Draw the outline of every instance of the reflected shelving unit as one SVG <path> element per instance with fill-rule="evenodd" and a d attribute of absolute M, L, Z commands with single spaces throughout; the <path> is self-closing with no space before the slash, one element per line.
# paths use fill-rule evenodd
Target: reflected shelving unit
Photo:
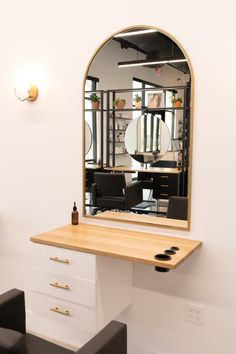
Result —
<path fill-rule="evenodd" d="M 166 113 L 171 113 L 173 117 L 181 116 L 181 120 L 176 118 L 176 124 L 175 128 L 178 142 L 178 147 L 174 150 L 181 155 L 181 166 L 182 170 L 181 179 L 181 195 L 187 195 L 187 184 L 189 160 L 189 148 L 190 126 L 190 100 L 191 88 L 189 83 L 183 86 L 178 86 L 137 89 L 121 89 L 107 90 L 106 93 L 107 137 L 108 137 L 106 144 L 106 158 L 107 166 L 116 166 L 116 156 L 122 155 L 120 152 L 116 154 L 117 136 L 117 132 L 121 129 L 117 125 L 118 118 L 119 119 L 127 120 L 127 124 L 133 119 L 128 115 L 134 112 L 140 112 L 140 114 L 150 113 L 159 115 L 164 122 L 167 114 Z M 178 92 L 182 92 L 183 103 L 181 107 L 176 107 L 164 104 L 163 106 L 156 108 L 151 108 L 146 105 L 138 109 L 129 107 L 132 106 L 133 93 L 138 92 L 142 92 L 142 98 L 149 92 L 153 93 L 155 90 L 164 92 L 164 101 L 166 104 L 166 96 L 168 92 L 174 94 Z M 127 104 L 127 108 L 119 109 L 114 108 L 113 102 L 121 95 L 128 97 L 129 104 Z M 181 133 L 179 130 L 181 126 Z"/>
<path fill-rule="evenodd" d="M 181 184 L 181 195 L 187 195 L 189 156 L 190 119 L 190 96 L 191 92 L 190 83 L 183 86 L 160 87 L 131 89 L 122 89 L 86 91 L 85 96 L 96 92 L 100 97 L 100 106 L 97 110 L 85 108 L 85 112 L 92 112 L 92 119 L 97 122 L 97 135 L 93 137 L 95 148 L 100 151 L 95 154 L 96 158 L 95 164 L 100 160 L 102 168 L 105 165 L 109 167 L 116 166 L 116 157 L 127 157 L 129 156 L 126 150 L 124 141 L 126 129 L 133 118 L 133 113 L 136 112 L 141 114 L 150 113 L 154 115 L 158 114 L 164 122 L 167 112 L 175 117 L 179 115 L 182 119 L 176 119 L 176 123 L 177 139 L 175 139 L 178 146 L 175 151 L 181 154 L 181 165 L 182 169 Z M 155 90 L 164 92 L 164 104 L 166 100 L 167 93 L 173 93 L 182 92 L 183 104 L 181 107 L 167 106 L 165 104 L 157 108 L 151 108 L 146 105 L 142 106 L 140 109 L 132 108 L 133 98 L 133 93 L 138 92 L 142 92 L 142 97 L 151 92 L 152 94 Z M 114 102 L 119 95 L 124 95 L 128 102 L 124 109 L 118 109 L 114 108 Z M 99 154 L 100 159 L 97 158 Z"/>
<path fill-rule="evenodd" d="M 92 119 L 89 122 L 90 127 L 92 132 L 93 148 L 93 157 L 94 163 L 98 163 L 99 159 L 102 167 L 103 167 L 104 161 L 104 113 L 105 115 L 104 103 L 105 99 L 106 91 L 102 90 L 95 90 L 93 91 L 85 91 L 85 92 L 85 103 L 89 95 L 93 94 L 97 94 L 100 98 L 100 105 L 99 109 L 86 108 L 86 102 L 85 104 L 84 102 L 85 119 L 86 117 L 86 113 L 90 115 L 89 120 Z"/>

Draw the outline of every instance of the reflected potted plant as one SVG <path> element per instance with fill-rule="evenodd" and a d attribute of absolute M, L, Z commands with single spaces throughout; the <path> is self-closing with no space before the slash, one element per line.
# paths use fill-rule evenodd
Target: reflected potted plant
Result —
<path fill-rule="evenodd" d="M 134 100 L 135 109 L 141 109 L 142 105 L 142 97 L 140 95 L 136 94 L 134 97 L 133 102 Z"/>
<path fill-rule="evenodd" d="M 180 97 L 172 96 L 171 100 L 173 107 L 181 107 L 183 103 L 183 99 Z"/>
<path fill-rule="evenodd" d="M 122 98 L 117 98 L 114 102 L 114 104 L 115 108 L 121 110 L 119 109 L 124 109 L 126 102 L 126 100 Z"/>
<path fill-rule="evenodd" d="M 92 109 L 96 110 L 99 109 L 100 105 L 100 97 L 96 94 L 94 93 L 92 94 L 88 97 L 84 97 L 88 100 L 91 101 L 91 105 Z"/>

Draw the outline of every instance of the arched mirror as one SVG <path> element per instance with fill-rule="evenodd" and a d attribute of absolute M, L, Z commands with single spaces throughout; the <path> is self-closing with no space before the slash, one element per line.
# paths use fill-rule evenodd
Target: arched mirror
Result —
<path fill-rule="evenodd" d="M 192 98 L 193 84 L 191 67 L 184 49 L 171 35 L 159 29 L 147 26 L 139 27 L 134 26 L 123 30 L 107 39 L 96 52 L 88 66 L 84 82 L 84 154 L 85 158 L 84 179 L 84 215 L 89 217 L 157 226 L 188 230 L 190 226 L 190 207 L 191 201 L 190 178 L 191 172 L 190 157 L 192 142 Z"/>

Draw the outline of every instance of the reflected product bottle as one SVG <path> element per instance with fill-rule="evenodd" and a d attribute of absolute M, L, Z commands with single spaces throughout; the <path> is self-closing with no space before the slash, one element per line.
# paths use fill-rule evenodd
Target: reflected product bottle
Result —
<path fill-rule="evenodd" d="M 182 154 L 179 152 L 178 156 L 177 165 L 178 170 L 181 170 L 182 166 Z"/>
<path fill-rule="evenodd" d="M 71 221 L 72 225 L 78 225 L 79 223 L 79 214 L 77 209 L 76 202 L 74 202 L 73 211 L 72 209 L 71 217 Z"/>

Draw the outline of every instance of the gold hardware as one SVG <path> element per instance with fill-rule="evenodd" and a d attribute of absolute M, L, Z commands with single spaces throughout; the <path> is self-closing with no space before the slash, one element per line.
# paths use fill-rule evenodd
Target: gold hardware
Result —
<path fill-rule="evenodd" d="M 161 185 L 161 187 L 168 187 L 168 185 Z"/>
<path fill-rule="evenodd" d="M 163 194 L 165 193 L 159 195 L 163 196 L 168 196 L 168 194 Z"/>
<path fill-rule="evenodd" d="M 37 86 L 33 85 L 31 85 L 28 91 L 29 96 L 28 97 L 27 99 L 30 101 L 35 101 L 37 99 L 38 95 L 38 90 Z"/>
<path fill-rule="evenodd" d="M 160 178 L 168 178 L 168 176 L 162 175 L 161 174 Z"/>
<path fill-rule="evenodd" d="M 70 316 L 70 314 L 69 310 L 60 309 L 59 307 L 53 307 L 49 309 L 51 310 L 49 311 L 51 311 L 62 314 L 68 316 Z"/>
<path fill-rule="evenodd" d="M 56 282 L 54 283 L 50 283 L 50 286 L 57 287 L 55 288 L 60 288 L 65 290 L 69 290 L 70 289 L 69 285 L 66 285 L 60 284 Z"/>
<path fill-rule="evenodd" d="M 63 259 L 56 257 L 51 257 L 48 259 L 58 262 L 68 264 L 70 263 L 68 259 Z"/>

